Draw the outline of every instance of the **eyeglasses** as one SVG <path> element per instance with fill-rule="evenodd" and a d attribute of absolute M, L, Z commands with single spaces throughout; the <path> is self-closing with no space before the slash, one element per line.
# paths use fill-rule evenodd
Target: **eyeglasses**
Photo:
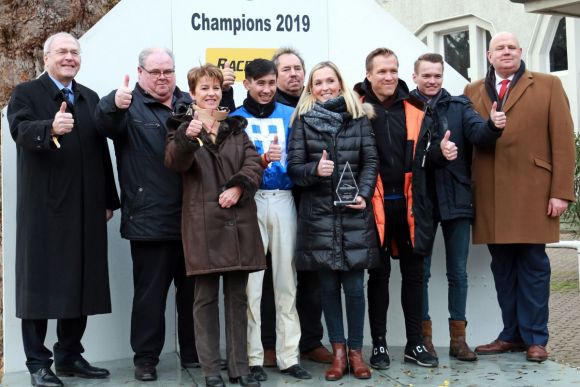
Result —
<path fill-rule="evenodd" d="M 49 51 L 52 52 L 58 56 L 66 56 L 69 54 L 73 57 L 79 57 L 80 55 L 80 51 L 78 50 L 73 50 L 61 49 L 57 49 L 59 50 Z"/>
<path fill-rule="evenodd" d="M 150 75 L 156 78 L 159 78 L 164 75 L 166 77 L 170 77 L 174 75 L 175 71 L 174 69 L 166 70 L 152 69 L 154 70 L 148 70 L 143 67 L 141 67 L 142 69 Z"/>

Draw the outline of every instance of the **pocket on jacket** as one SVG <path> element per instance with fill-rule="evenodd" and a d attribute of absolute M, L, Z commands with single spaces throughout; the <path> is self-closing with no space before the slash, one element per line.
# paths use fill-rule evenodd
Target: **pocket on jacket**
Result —
<path fill-rule="evenodd" d="M 141 185 L 136 189 L 134 197 L 130 199 L 128 197 L 126 207 L 125 205 L 126 210 L 123 215 L 125 215 L 123 220 L 126 221 L 132 220 L 134 215 L 139 209 L 144 201 L 145 190 Z"/>
<path fill-rule="evenodd" d="M 534 158 L 534 162 L 536 166 L 544 169 L 551 173 L 552 171 L 552 165 L 550 162 L 543 160 L 539 158 Z"/>
<path fill-rule="evenodd" d="M 138 127 L 140 127 L 146 129 L 155 129 L 160 127 L 160 125 L 159 123 L 155 121 L 151 121 L 147 122 L 135 119 L 132 119 L 133 124 Z"/>
<path fill-rule="evenodd" d="M 473 200 L 472 196 L 471 187 L 471 183 L 468 178 L 460 175 L 452 174 L 453 184 L 453 194 L 455 206 L 458 208 L 471 208 Z"/>

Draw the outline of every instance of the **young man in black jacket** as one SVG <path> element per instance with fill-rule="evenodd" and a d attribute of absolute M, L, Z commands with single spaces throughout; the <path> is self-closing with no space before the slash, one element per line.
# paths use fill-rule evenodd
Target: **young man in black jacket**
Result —
<path fill-rule="evenodd" d="M 450 138 L 458 148 L 458 158 L 434 170 L 434 231 L 441 223 L 445 245 L 448 286 L 448 299 L 450 342 L 450 355 L 464 361 L 473 361 L 478 358 L 465 342 L 467 286 L 467 274 L 466 270 L 470 239 L 470 226 L 474 216 L 474 212 L 471 188 L 471 163 L 472 145 L 493 147 L 505 124 L 505 113 L 491 110 L 490 120 L 486 121 L 472 108 L 471 103 L 465 96 L 453 97 L 442 87 L 444 63 L 441 55 L 434 53 L 428 53 L 420 56 L 414 64 L 413 80 L 418 87 L 409 94 L 421 100 L 429 107 L 428 112 L 433 122 L 433 136 L 441 138 L 450 130 Z M 424 268 L 423 305 L 423 336 L 426 347 L 433 356 L 437 357 L 432 341 L 432 326 L 429 314 L 428 293 L 428 282 L 430 277 L 431 255 L 425 257 Z"/>
<path fill-rule="evenodd" d="M 423 344 L 422 327 L 423 257 L 430 252 L 434 237 L 432 222 L 432 209 L 427 178 L 430 166 L 436 162 L 442 163 L 456 156 L 457 151 L 453 143 L 448 141 L 434 142 L 431 137 L 430 118 L 424 118 L 424 103 L 411 96 L 405 83 L 398 78 L 398 60 L 392 49 L 378 48 L 368 54 L 366 61 L 366 79 L 355 87 L 364 100 L 373 105 L 376 115 L 371 121 L 375 133 L 379 159 L 379 179 L 373 204 L 383 248 L 386 254 L 379 267 L 369 270 L 368 290 L 369 318 L 373 343 L 373 352 L 369 362 L 375 369 L 388 369 L 390 362 L 386 341 L 386 318 L 389 301 L 390 256 L 399 260 L 402 279 L 402 303 L 405 320 L 407 343 L 403 360 L 426 367 L 438 367 L 438 360 L 429 353 Z"/>

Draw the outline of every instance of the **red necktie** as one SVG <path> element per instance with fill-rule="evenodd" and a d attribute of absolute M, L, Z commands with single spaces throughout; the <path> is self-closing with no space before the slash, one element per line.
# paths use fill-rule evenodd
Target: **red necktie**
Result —
<path fill-rule="evenodd" d="M 510 81 L 509 79 L 505 79 L 501 81 L 501 85 L 500 90 L 498 96 L 500 101 L 502 101 L 508 88 L 508 85 Z"/>

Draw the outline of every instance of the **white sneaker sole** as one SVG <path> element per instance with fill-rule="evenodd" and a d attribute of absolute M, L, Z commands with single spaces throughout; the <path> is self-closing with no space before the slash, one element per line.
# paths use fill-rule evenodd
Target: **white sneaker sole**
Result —
<path fill-rule="evenodd" d="M 419 361 L 415 358 L 406 354 L 404 356 L 404 361 L 407 362 L 416 364 L 420 366 L 430 368 L 434 368 L 438 367 L 438 364 L 434 364 L 424 363 Z"/>

